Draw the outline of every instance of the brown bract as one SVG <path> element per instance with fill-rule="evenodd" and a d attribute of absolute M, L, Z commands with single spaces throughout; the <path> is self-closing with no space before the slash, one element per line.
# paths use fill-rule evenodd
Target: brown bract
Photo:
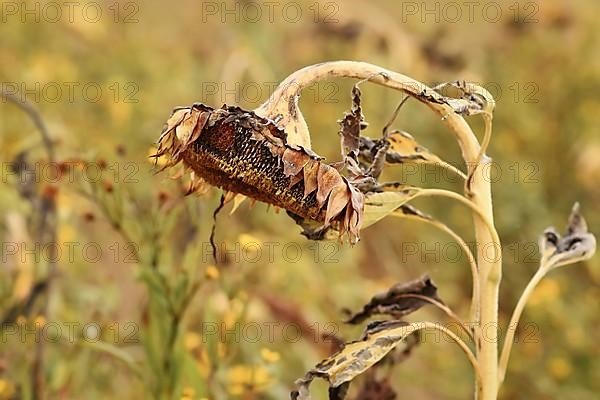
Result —
<path fill-rule="evenodd" d="M 158 149 L 155 157 L 166 156 L 168 161 L 164 168 L 179 164 L 183 165 L 184 172 L 190 172 L 192 183 L 191 191 L 195 191 L 202 187 L 204 182 L 230 192 L 242 194 L 254 199 L 279 207 L 305 219 L 321 222 L 339 231 L 341 235 L 348 234 L 351 243 L 358 241 L 364 206 L 364 195 L 344 176 L 311 150 L 288 144 L 286 134 L 271 121 L 237 107 L 223 106 L 219 110 L 197 103 L 189 107 L 176 108 L 168 120 L 158 141 Z"/>

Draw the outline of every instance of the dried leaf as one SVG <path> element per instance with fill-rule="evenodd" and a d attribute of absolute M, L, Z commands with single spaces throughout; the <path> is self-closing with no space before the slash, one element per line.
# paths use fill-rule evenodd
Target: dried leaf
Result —
<path fill-rule="evenodd" d="M 387 163 L 403 163 L 407 162 L 436 164 L 439 165 L 444 163 L 440 158 L 418 143 L 409 133 L 402 131 L 395 131 L 390 134 L 387 139 L 389 143 L 389 148 L 387 149 L 386 160 Z"/>
<path fill-rule="evenodd" d="M 329 393 L 329 400 L 344 400 L 346 397 L 349 388 L 350 382 L 345 382 L 340 385 L 334 387 L 330 387 L 328 391 Z"/>
<path fill-rule="evenodd" d="M 596 239 L 594 235 L 588 232 L 587 224 L 580 212 L 579 203 L 575 203 L 572 209 L 569 219 L 565 235 L 561 236 L 553 227 L 547 228 L 540 239 L 540 247 L 544 263 L 552 268 L 570 264 L 591 258 L 594 254 L 596 249 Z"/>
<path fill-rule="evenodd" d="M 343 118 L 337 121 L 340 126 L 341 145 L 342 155 L 345 160 L 347 156 L 352 159 L 356 159 L 358 154 L 360 131 L 366 128 L 365 118 L 362 112 L 361 103 L 361 92 L 357 83 L 352 89 L 352 104 L 350 112 L 346 112 Z"/>
<path fill-rule="evenodd" d="M 410 186 L 405 187 L 396 192 L 379 192 L 367 194 L 365 197 L 365 201 L 362 227 L 363 229 L 377 222 L 393 212 L 408 201 L 412 199 L 418 190 L 417 188 Z"/>
<path fill-rule="evenodd" d="M 375 140 L 365 137 L 360 137 L 360 158 L 362 162 L 370 164 L 369 175 L 378 178 L 384 168 L 384 164 L 391 165 L 408 163 L 438 165 L 453 171 L 458 175 L 464 177 L 464 174 L 454 166 L 448 163 L 417 142 L 415 138 L 408 133 L 403 131 L 394 131 L 380 139 Z"/>
<path fill-rule="evenodd" d="M 398 319 L 414 312 L 429 303 L 425 300 L 410 296 L 414 295 L 426 297 L 441 303 L 442 301 L 437 294 L 437 288 L 433 283 L 429 276 L 426 275 L 422 278 L 409 282 L 395 285 L 385 292 L 374 296 L 363 308 L 361 311 L 351 316 L 347 322 L 351 324 L 358 324 L 375 315 L 389 315 Z"/>
<path fill-rule="evenodd" d="M 305 400 L 310 400 L 309 386 L 315 377 L 320 377 L 327 380 L 331 388 L 337 388 L 353 379 L 367 370 L 383 358 L 396 346 L 411 334 L 419 329 L 418 326 L 401 321 L 382 321 L 369 324 L 361 340 L 348 343 L 338 352 L 318 364 L 306 374 L 303 378 L 296 381 L 297 391 L 292 392 L 292 399 Z"/>

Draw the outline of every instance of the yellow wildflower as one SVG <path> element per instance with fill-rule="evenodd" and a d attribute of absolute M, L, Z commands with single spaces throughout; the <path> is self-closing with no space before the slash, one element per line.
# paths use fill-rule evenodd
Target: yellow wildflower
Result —
<path fill-rule="evenodd" d="M 260 352 L 261 356 L 266 362 L 271 363 L 275 363 L 279 361 L 280 359 L 280 354 L 267 348 L 262 348 Z"/>

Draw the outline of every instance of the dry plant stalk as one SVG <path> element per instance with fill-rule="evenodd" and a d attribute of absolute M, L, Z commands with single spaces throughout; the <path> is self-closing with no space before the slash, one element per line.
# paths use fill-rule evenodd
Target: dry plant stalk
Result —
<path fill-rule="evenodd" d="M 308 386 L 314 377 L 326 378 L 330 385 L 330 399 L 344 399 L 352 380 L 375 365 L 410 335 L 424 328 L 438 329 L 453 339 L 464 352 L 475 370 L 475 397 L 479 400 L 495 400 L 504 377 L 516 326 L 528 296 L 547 272 L 559 266 L 587 259 L 593 255 L 596 244 L 577 208 L 573 210 L 566 236 L 562 238 L 552 230 L 546 232 L 541 246 L 544 250 L 540 269 L 525 291 L 514 312 L 501 357 L 498 351 L 498 296 L 502 274 L 501 243 L 493 222 L 489 168 L 481 168 L 492 160 L 484 154 L 491 139 L 494 99 L 486 90 L 476 85 L 458 81 L 431 88 L 409 77 L 368 63 L 347 61 L 337 61 L 308 66 L 288 76 L 266 102 L 253 112 L 226 106 L 218 110 L 199 104 L 175 109 L 160 136 L 157 156 L 169 156 L 169 165 L 183 164 L 184 171 L 190 171 L 194 190 L 205 181 L 226 191 L 247 196 L 285 209 L 302 224 L 308 220 L 349 234 L 352 244 L 358 240 L 360 228 L 389 215 L 430 223 L 453 237 L 467 253 L 473 277 L 473 286 L 470 319 L 476 325 L 472 330 L 437 297 L 437 288 L 427 279 L 395 287 L 371 300 L 351 321 L 358 323 L 376 314 L 388 315 L 392 320 L 369 323 L 361 340 L 349 343 L 329 358 L 318 364 L 297 382 L 298 390 L 291 393 L 293 398 L 305 400 L 310 398 Z M 343 165 L 326 163 L 310 150 L 310 133 L 297 103 L 301 90 L 317 81 L 333 77 L 345 77 L 367 81 L 397 90 L 423 103 L 436 114 L 457 140 L 466 166 L 465 173 L 420 146 L 412 136 L 403 132 L 388 134 L 386 125 L 382 139 L 375 141 L 360 135 L 363 123 L 358 84 L 352 90 L 352 109 L 341 121 Z M 406 162 L 428 162 L 453 171 L 465 179 L 464 194 L 444 190 L 409 187 L 400 183 L 380 183 L 378 179 L 382 166 Z M 419 196 L 443 196 L 465 204 L 473 213 L 478 253 L 473 255 L 461 237 L 445 225 L 405 203 Z M 442 325 L 430 322 L 408 324 L 400 318 L 415 311 L 425 304 L 433 304 L 462 327 L 471 343 L 467 343 Z M 481 144 L 463 117 L 478 114 L 484 118 L 485 130 Z M 457 91 L 454 97 L 443 96 L 438 90 L 449 87 Z M 490 337 L 490 327 L 494 327 L 495 337 Z M 345 167 L 348 172 L 345 177 L 340 171 Z"/>

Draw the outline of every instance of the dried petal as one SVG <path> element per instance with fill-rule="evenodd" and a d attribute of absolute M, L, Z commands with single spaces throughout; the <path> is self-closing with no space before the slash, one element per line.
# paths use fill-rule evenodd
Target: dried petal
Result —
<path fill-rule="evenodd" d="M 317 181 L 317 201 L 320 207 L 322 207 L 333 189 L 336 186 L 343 183 L 342 177 L 336 169 L 323 163 L 320 163 L 318 172 Z"/>
<path fill-rule="evenodd" d="M 304 196 L 305 199 L 306 197 L 317 189 L 318 178 L 318 174 L 320 163 L 318 162 L 311 161 L 304 167 L 304 189 L 305 187 Z"/>
<path fill-rule="evenodd" d="M 331 192 L 327 206 L 326 214 L 325 219 L 325 226 L 329 225 L 330 221 L 334 218 L 338 216 L 346 206 L 350 206 L 349 204 L 350 200 L 349 191 L 345 182 L 342 181 L 339 185 L 335 186 Z"/>
<path fill-rule="evenodd" d="M 289 148 L 284 151 L 282 159 L 284 164 L 284 175 L 289 176 L 294 176 L 298 174 L 306 165 L 310 160 L 310 156 L 305 153 Z"/>

